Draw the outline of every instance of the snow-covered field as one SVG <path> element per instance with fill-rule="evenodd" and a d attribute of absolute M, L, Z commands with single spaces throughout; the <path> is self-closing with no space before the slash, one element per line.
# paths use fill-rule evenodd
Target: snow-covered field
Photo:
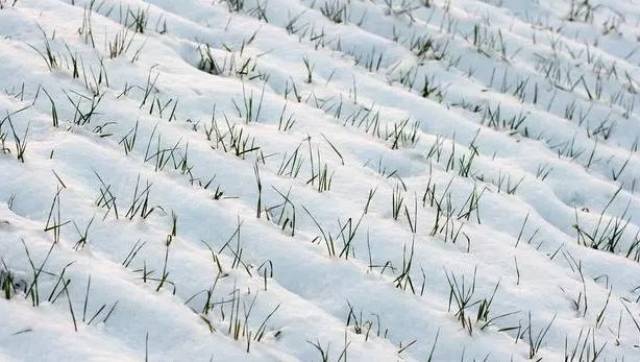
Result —
<path fill-rule="evenodd" d="M 228 361 L 232 360 L 331 361 L 522 361 L 640 361 L 640 85 L 640 0 L 0 0 L 0 361 Z"/>

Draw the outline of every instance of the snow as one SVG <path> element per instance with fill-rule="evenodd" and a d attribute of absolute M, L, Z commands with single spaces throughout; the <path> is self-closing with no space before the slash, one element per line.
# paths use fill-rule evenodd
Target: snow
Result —
<path fill-rule="evenodd" d="M 408 0 L 215 0 L 0 0 L 0 360 L 92 361 L 373 360 L 607 361 L 640 359 L 640 201 L 638 194 L 640 121 L 640 1 Z"/>

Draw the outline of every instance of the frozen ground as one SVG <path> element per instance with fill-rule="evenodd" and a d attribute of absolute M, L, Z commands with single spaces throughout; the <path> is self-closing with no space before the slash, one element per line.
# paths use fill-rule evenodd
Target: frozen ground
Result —
<path fill-rule="evenodd" d="M 267 0 L 0 0 L 0 360 L 15 361 L 209 361 L 249 360 L 568 361 L 640 361 L 640 155 L 637 150 L 640 136 L 640 2 L 636 0 Z"/>

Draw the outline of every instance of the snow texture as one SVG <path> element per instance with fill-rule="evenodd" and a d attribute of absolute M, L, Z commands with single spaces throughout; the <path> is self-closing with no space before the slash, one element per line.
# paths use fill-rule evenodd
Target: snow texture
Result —
<path fill-rule="evenodd" d="M 243 360 L 314 361 L 596 361 L 640 361 L 640 155 L 637 150 L 640 136 L 640 1 L 629 0 L 0 0 L 0 361 L 220 361 Z"/>

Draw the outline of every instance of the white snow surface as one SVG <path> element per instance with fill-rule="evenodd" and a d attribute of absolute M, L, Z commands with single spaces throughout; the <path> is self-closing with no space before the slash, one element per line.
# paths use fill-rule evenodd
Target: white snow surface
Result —
<path fill-rule="evenodd" d="M 41 0 L 0 0 L 0 361 L 210 361 L 252 360 L 305 361 L 525 361 L 640 361 L 640 153 L 640 0 Z"/>

